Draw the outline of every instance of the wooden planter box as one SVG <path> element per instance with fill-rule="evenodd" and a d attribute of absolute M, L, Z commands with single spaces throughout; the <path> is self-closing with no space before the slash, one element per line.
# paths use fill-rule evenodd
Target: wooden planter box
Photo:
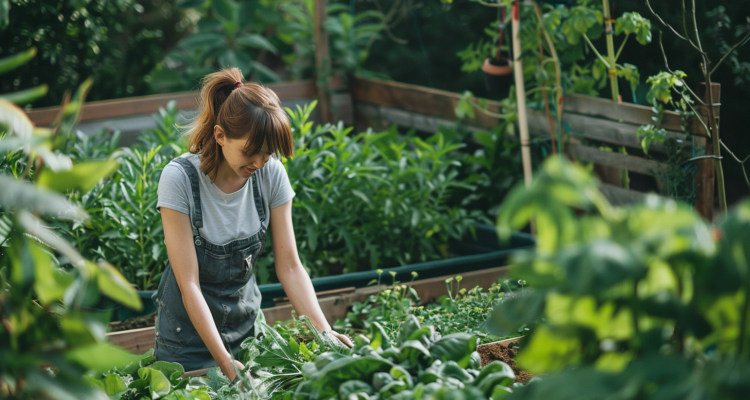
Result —
<path fill-rule="evenodd" d="M 368 296 L 377 293 L 379 287 L 372 286 L 358 289 L 353 288 L 341 290 L 335 293 L 320 293 L 319 302 L 328 322 L 332 324 L 338 319 L 345 318 L 349 306 L 356 302 L 365 301 Z M 109 342 L 135 354 L 142 354 L 155 346 L 155 327 L 142 328 L 111 333 L 107 334 Z M 404 282 L 403 284 L 413 287 L 424 302 L 430 302 L 447 293 L 445 279 L 455 275 L 442 276 L 413 282 Z M 472 288 L 477 286 L 487 287 L 507 273 L 509 267 L 499 267 L 460 274 L 463 278 L 461 283 L 462 287 Z M 278 321 L 291 320 L 293 308 L 291 304 L 287 303 L 264 309 L 263 311 L 267 324 L 272 325 Z"/>

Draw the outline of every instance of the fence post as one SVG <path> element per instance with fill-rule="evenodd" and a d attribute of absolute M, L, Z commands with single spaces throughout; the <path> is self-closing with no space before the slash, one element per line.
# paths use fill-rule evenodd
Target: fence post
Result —
<path fill-rule="evenodd" d="M 715 177 L 715 168 L 713 159 L 704 159 L 696 161 L 698 169 L 695 175 L 694 185 L 696 189 L 696 195 L 694 205 L 694 209 L 708 221 L 712 221 L 713 217 Z M 705 147 L 705 155 L 715 155 L 712 140 L 704 136 L 693 136 L 695 147 Z M 721 85 L 717 83 L 712 83 L 712 90 L 715 104 L 708 104 L 709 107 L 715 106 L 717 114 L 720 107 L 720 103 Z M 697 93 L 707 104 L 707 87 L 705 82 L 698 84 Z M 707 111 L 707 108 L 701 107 L 697 111 Z M 704 116 L 699 115 L 695 118 L 703 118 L 707 120 Z"/>
<path fill-rule="evenodd" d="M 323 123 L 333 122 L 331 102 L 330 77 L 330 53 L 327 33 L 324 28 L 324 24 L 327 14 L 327 0 L 315 0 L 314 13 L 315 61 L 316 59 L 316 92 L 321 119 Z"/>

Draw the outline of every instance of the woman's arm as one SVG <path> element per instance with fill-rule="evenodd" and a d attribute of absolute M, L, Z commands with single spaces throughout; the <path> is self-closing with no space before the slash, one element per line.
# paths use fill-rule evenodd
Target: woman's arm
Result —
<path fill-rule="evenodd" d="M 298 255 L 292 221 L 292 199 L 278 207 L 271 209 L 271 216 L 270 220 L 276 273 L 290 301 L 298 315 L 306 315 L 318 331 L 331 331 L 330 325 L 326 320 L 317 299 L 309 276 L 302 265 Z M 333 332 L 331 333 L 351 348 L 352 342 L 344 335 Z"/>
<path fill-rule="evenodd" d="M 234 380 L 236 375 L 232 361 L 232 356 L 224 346 L 207 304 L 201 292 L 199 280 L 199 268 L 192 235 L 192 227 L 188 215 L 174 210 L 162 207 L 161 214 L 168 256 L 178 285 L 182 294 L 182 300 L 190 319 L 201 338 L 223 372 L 230 380 Z M 237 366 L 242 369 L 241 363 L 237 362 Z"/>

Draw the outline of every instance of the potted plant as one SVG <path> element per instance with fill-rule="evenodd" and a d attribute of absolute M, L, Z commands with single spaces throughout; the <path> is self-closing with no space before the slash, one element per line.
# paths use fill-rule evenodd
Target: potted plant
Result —
<path fill-rule="evenodd" d="M 502 51 L 502 45 L 504 37 L 505 19 L 505 8 L 501 7 L 499 12 L 500 16 L 498 20 L 499 34 L 495 56 L 487 57 L 484 61 L 481 68 L 484 73 L 487 88 L 490 93 L 504 95 L 508 93 L 513 79 L 512 74 L 513 70 L 510 56 L 506 57 Z"/>

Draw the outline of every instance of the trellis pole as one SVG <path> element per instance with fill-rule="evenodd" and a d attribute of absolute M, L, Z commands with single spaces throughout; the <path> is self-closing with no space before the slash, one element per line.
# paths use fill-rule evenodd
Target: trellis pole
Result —
<path fill-rule="evenodd" d="M 529 136 L 529 130 L 527 117 L 526 96 L 523 73 L 523 66 L 521 57 L 520 20 L 520 1 L 514 1 L 512 11 L 512 22 L 513 54 L 514 62 L 513 67 L 514 71 L 518 113 L 518 119 L 520 138 L 522 149 L 522 157 L 525 185 L 529 187 L 532 181 L 532 171 Z"/>

